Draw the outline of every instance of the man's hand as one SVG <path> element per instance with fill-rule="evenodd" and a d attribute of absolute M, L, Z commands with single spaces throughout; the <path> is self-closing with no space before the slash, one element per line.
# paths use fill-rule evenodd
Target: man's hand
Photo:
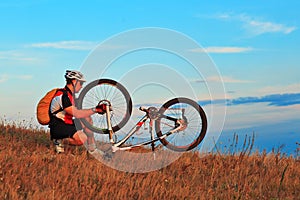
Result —
<path fill-rule="evenodd" d="M 99 104 L 101 105 L 97 105 L 95 109 L 97 113 L 103 115 L 105 112 L 106 114 L 106 104 Z"/>

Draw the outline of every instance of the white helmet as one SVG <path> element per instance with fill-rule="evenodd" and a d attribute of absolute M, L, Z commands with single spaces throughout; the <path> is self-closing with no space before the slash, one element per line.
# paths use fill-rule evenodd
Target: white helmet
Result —
<path fill-rule="evenodd" d="M 86 81 L 82 73 L 78 71 L 74 70 L 66 70 L 65 78 L 68 79 L 75 79 L 79 81 L 84 82 Z"/>

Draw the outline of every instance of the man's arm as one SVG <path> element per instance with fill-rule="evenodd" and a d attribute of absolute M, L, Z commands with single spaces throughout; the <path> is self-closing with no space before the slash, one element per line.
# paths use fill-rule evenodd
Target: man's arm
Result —
<path fill-rule="evenodd" d="M 64 109 L 68 114 L 72 115 L 76 118 L 84 118 L 88 117 L 96 112 L 93 111 L 93 109 L 82 109 L 80 110 L 78 109 L 74 106 L 70 106 Z"/>

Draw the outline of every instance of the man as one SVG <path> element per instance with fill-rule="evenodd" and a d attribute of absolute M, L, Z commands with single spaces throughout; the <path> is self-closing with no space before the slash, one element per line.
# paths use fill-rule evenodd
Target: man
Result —
<path fill-rule="evenodd" d="M 105 113 L 105 105 L 100 105 L 94 108 L 88 109 L 84 109 L 80 110 L 76 108 L 75 103 L 75 93 L 78 93 L 81 89 L 83 84 L 86 80 L 81 72 L 74 70 L 67 70 L 65 74 L 66 84 L 64 88 L 57 91 L 52 100 L 50 106 L 50 123 L 49 123 L 51 139 L 55 146 L 55 150 L 58 154 L 64 152 L 63 139 L 66 139 L 70 145 L 82 145 L 87 142 L 87 147 L 89 152 L 93 154 L 94 153 L 99 152 L 103 154 L 101 151 L 97 150 L 94 137 L 93 132 L 83 127 L 78 119 L 81 118 L 85 118 L 91 120 L 90 116 L 96 113 L 103 114 Z M 83 133 L 82 127 L 85 131 Z"/>

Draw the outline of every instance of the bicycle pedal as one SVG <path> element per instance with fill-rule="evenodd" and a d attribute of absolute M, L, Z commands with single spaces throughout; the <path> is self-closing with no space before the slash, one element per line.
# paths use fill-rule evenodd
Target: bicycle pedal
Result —
<path fill-rule="evenodd" d="M 115 146 L 112 146 L 112 152 L 114 153 L 119 150 L 120 150 L 120 148 Z"/>

